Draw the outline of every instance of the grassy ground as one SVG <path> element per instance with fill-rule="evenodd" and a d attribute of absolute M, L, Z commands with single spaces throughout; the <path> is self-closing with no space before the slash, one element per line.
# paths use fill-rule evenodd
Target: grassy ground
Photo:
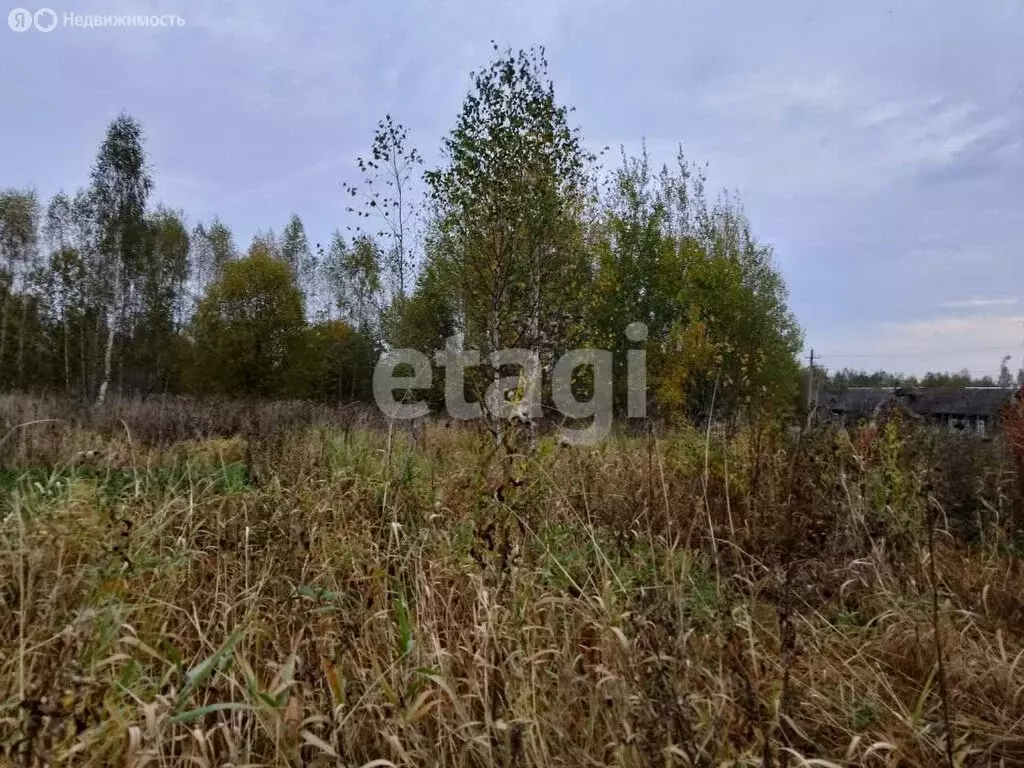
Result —
<path fill-rule="evenodd" d="M 614 439 L 594 448 L 559 447 L 552 439 L 512 458 L 492 451 L 486 435 L 434 426 L 414 438 L 401 431 L 293 427 L 269 439 L 217 439 L 148 447 L 124 434 L 75 429 L 48 443 L 48 460 L 1 474 L 0 756 L 11 764 L 154 765 L 538 766 L 759 765 L 915 766 L 1024 764 L 1024 569 L 1014 513 L 1015 479 L 997 445 L 942 447 L 894 427 L 879 433 L 825 433 L 796 446 L 781 437 L 748 432 L 724 443 L 693 432 Z"/>

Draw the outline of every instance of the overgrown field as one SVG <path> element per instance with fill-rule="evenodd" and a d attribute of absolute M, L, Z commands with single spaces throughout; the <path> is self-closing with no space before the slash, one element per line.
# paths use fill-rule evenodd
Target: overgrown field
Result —
<path fill-rule="evenodd" d="M 173 442 L 140 440 L 127 423 L 103 429 L 52 424 L 24 427 L 6 441 L 0 533 L 0 741 L 7 764 L 155 765 L 536 766 L 759 765 L 915 766 L 1024 764 L 1024 543 L 1016 462 L 998 442 L 954 441 L 891 424 L 878 431 L 821 431 L 799 441 L 750 429 L 728 438 L 686 430 L 617 437 L 593 448 L 561 447 L 551 437 L 508 457 L 485 433 L 434 425 L 419 431 L 294 425 L 270 434 Z"/>

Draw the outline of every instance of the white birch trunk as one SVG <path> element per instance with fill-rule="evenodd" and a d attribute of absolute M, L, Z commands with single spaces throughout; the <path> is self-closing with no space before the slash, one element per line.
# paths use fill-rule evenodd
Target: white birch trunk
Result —
<path fill-rule="evenodd" d="M 108 321 L 108 329 L 104 357 L 104 371 L 96 402 L 96 406 L 102 406 L 105 401 L 110 382 L 112 361 L 112 353 L 115 336 L 117 309 L 120 302 L 120 264 L 118 263 L 115 269 L 114 282 L 114 294 L 111 308 L 107 311 Z"/>

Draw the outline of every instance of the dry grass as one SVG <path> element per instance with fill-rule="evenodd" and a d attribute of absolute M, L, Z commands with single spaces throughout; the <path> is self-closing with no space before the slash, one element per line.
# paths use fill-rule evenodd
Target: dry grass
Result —
<path fill-rule="evenodd" d="M 433 426 L 421 433 L 297 425 L 275 435 L 169 444 L 138 439 L 127 419 L 120 432 L 64 425 L 46 445 L 16 449 L 22 459 L 50 451 L 48 470 L 11 478 L 0 533 L 4 620 L 0 625 L 0 752 L 11 764 L 94 765 L 598 766 L 695 765 L 937 766 L 947 764 L 947 742 L 958 765 L 1024 765 L 1024 573 L 1013 522 L 1015 479 L 996 446 L 959 445 L 958 452 L 985 451 L 959 489 L 934 469 L 948 449 L 894 428 L 873 436 L 824 433 L 798 447 L 768 434 L 744 433 L 725 446 L 692 432 L 615 439 L 593 449 L 561 448 L 546 438 L 530 456 L 495 456 L 485 434 Z M 949 718 L 944 717 L 934 632 L 940 631 Z M 927 532 L 934 515 L 938 527 L 930 563 Z"/>

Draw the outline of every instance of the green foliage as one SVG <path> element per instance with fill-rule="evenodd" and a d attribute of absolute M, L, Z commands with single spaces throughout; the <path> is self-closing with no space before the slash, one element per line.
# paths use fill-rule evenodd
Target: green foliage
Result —
<path fill-rule="evenodd" d="M 817 370 L 816 375 L 822 383 L 824 390 L 830 392 L 840 392 L 851 387 L 944 387 L 957 388 L 962 387 L 1013 386 L 1012 378 L 1007 370 L 1006 375 L 1001 372 L 999 380 L 995 380 L 990 376 L 974 377 L 967 368 L 956 372 L 928 372 L 920 377 L 903 373 L 880 370 L 871 372 L 846 367 L 832 372 Z M 1001 368 L 1005 368 L 1009 358 L 1004 358 Z"/>
<path fill-rule="evenodd" d="M 565 344 L 572 324 L 573 307 L 567 298 L 579 294 L 588 271 L 581 238 L 581 216 L 586 201 L 587 179 L 584 170 L 589 158 L 583 150 L 579 130 L 568 126 L 569 109 L 556 103 L 553 85 L 547 79 L 547 63 L 542 49 L 516 52 L 506 51 L 472 77 L 473 86 L 449 135 L 442 142 L 447 165 L 425 175 L 437 213 L 436 234 L 429 257 L 438 277 L 457 302 L 467 343 L 480 346 L 486 352 L 504 348 L 522 347 L 549 354 Z"/>
<path fill-rule="evenodd" d="M 345 322 L 338 320 L 322 321 L 309 328 L 306 334 L 305 358 L 301 366 L 308 388 L 303 395 L 311 398 L 333 402 L 344 402 L 356 400 L 368 400 L 372 398 L 372 372 L 380 353 L 379 346 L 372 336 L 355 330 Z"/>
<path fill-rule="evenodd" d="M 491 62 L 471 75 L 471 87 L 442 146 L 443 163 L 424 174 L 430 215 L 423 221 L 413 186 L 422 159 L 403 126 L 389 115 L 377 124 L 368 156 L 358 159 L 361 182 L 344 188 L 361 223 L 373 221 L 347 242 L 336 229 L 324 248 L 314 246 L 298 213 L 292 213 L 279 238 L 272 229 L 256 234 L 245 258 L 238 258 L 230 229 L 217 219 L 186 228 L 184 212 L 147 207 L 152 186 L 140 123 L 123 113 L 110 124 L 93 168 L 89 188 L 74 195 L 57 194 L 42 219 L 34 193 L 17 191 L 0 194 L 0 388 L 38 386 L 101 401 L 110 386 L 126 395 L 183 392 L 346 401 L 371 398 L 372 369 L 384 347 L 412 347 L 431 354 L 454 334 L 482 352 L 485 364 L 466 381 L 472 392 L 497 372 L 485 370 L 487 353 L 504 347 L 538 351 L 544 371 L 567 349 L 593 345 L 613 352 L 615 403 L 621 408 L 626 401 L 626 352 L 642 345 L 647 354 L 648 394 L 664 415 L 692 421 L 723 418 L 778 416 L 797 398 L 800 330 L 786 305 L 786 290 L 769 248 L 755 237 L 739 203 L 726 196 L 711 205 L 704 199 L 705 176 L 680 155 L 675 167 L 652 172 L 647 155 L 625 158 L 601 193 L 570 109 L 557 100 L 543 49 L 498 50 Z M 648 326 L 647 342 L 627 342 L 623 329 L 637 320 Z M 441 400 L 444 382 L 435 377 L 434 400 Z M 577 395 L 586 396 L 587 374 L 582 372 Z"/>
<path fill-rule="evenodd" d="M 180 213 L 160 208 L 147 218 L 140 273 L 135 283 L 135 295 L 140 299 L 138 310 L 130 315 L 122 364 L 130 369 L 132 389 L 147 391 L 177 389 L 178 382 L 174 380 L 180 370 L 178 355 L 180 351 L 177 329 L 184 312 L 185 285 L 188 275 L 189 235 Z"/>
<path fill-rule="evenodd" d="M 395 347 L 416 349 L 429 356 L 444 347 L 445 340 L 457 332 L 456 309 L 453 299 L 433 265 L 428 265 L 421 273 L 412 294 L 407 298 L 395 300 L 389 309 L 386 332 L 387 338 Z M 428 397 L 434 404 L 439 405 L 443 402 L 444 376 L 435 374 L 433 387 Z"/>
<path fill-rule="evenodd" d="M 381 254 L 379 246 L 371 236 L 359 235 L 351 247 L 337 230 L 332 237 L 323 265 L 330 304 L 350 326 L 364 333 L 371 333 L 377 330 L 377 323 L 380 313 L 382 283 L 381 270 Z"/>
<path fill-rule="evenodd" d="M 33 280 L 33 269 L 38 239 L 39 211 L 38 198 L 33 190 L 11 190 L 0 191 L 0 388 L 6 383 L 24 387 L 27 382 L 25 375 L 25 341 L 30 325 L 29 315 L 35 313 L 36 303 L 29 289 Z M 17 345 L 8 344 L 10 339 L 18 339 Z M 10 328 L 12 322 L 17 324 L 16 328 Z M 14 294 L 20 288 L 21 295 Z"/>
<path fill-rule="evenodd" d="M 455 317 L 456 311 L 453 300 L 439 277 L 435 268 L 428 266 L 421 274 L 411 296 L 392 305 L 391 324 L 388 335 L 395 346 L 413 348 L 428 354 L 443 347 L 446 339 L 455 333 L 457 329 Z"/>
<path fill-rule="evenodd" d="M 197 379 L 191 385 L 199 392 L 249 396 L 278 397 L 289 395 L 290 379 L 302 357 L 305 322 L 303 295 L 295 283 L 294 273 L 287 264 L 268 255 L 262 243 L 257 243 L 247 258 L 226 264 L 220 279 L 214 283 L 200 305 L 193 323 L 192 333 L 194 340 Z"/>
<path fill-rule="evenodd" d="M 219 277 L 225 264 L 237 257 L 231 231 L 216 217 L 210 224 L 198 223 L 193 230 L 191 236 L 189 259 L 189 272 L 192 282 L 192 295 L 197 301 L 204 295 L 209 283 Z"/>
<path fill-rule="evenodd" d="M 120 114 L 109 126 L 91 173 L 91 189 L 99 237 L 99 250 L 113 269 L 115 279 L 128 280 L 143 273 L 142 259 L 146 234 L 145 212 L 152 181 L 147 168 L 141 125 L 128 114 Z"/>
<path fill-rule="evenodd" d="M 306 234 L 305 228 L 299 216 L 293 213 L 282 234 L 280 249 L 281 258 L 289 265 L 295 274 L 297 280 L 307 297 L 313 292 L 315 284 L 317 265 Z"/>
<path fill-rule="evenodd" d="M 147 166 L 141 126 L 134 118 L 122 113 L 109 126 L 91 173 L 90 193 L 96 228 L 98 264 L 108 278 L 96 285 L 109 286 L 109 292 L 103 291 L 101 301 L 107 321 L 105 350 L 97 403 L 103 404 L 111 381 L 114 347 L 117 332 L 127 316 L 125 299 L 133 293 L 138 281 L 146 278 L 145 259 L 148 230 L 145 218 L 146 204 L 153 184 Z"/>
<path fill-rule="evenodd" d="M 768 247 L 758 243 L 740 206 L 726 196 L 710 207 L 704 200 L 704 177 L 679 155 L 674 173 L 666 167 L 654 177 L 645 151 L 639 158 L 623 157 L 623 164 L 613 177 L 611 194 L 596 231 L 597 271 L 588 331 L 594 344 L 616 351 L 618 403 L 622 404 L 625 388 L 624 352 L 631 347 L 623 333 L 629 322 L 640 321 L 648 325 L 648 378 L 663 411 L 693 419 L 708 416 L 713 402 L 716 413 L 727 415 L 777 413 L 790 405 L 800 377 L 796 359 L 802 343 L 801 331 L 786 305 L 786 290 Z"/>

